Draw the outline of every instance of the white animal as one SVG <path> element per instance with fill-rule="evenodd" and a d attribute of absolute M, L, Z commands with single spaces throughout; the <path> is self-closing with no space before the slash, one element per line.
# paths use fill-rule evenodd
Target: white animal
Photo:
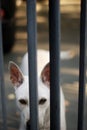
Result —
<path fill-rule="evenodd" d="M 50 79 L 49 81 L 50 77 L 49 60 L 49 52 L 44 50 L 38 50 L 37 53 L 38 77 L 37 76 L 38 82 L 37 80 L 38 86 L 38 105 L 39 129 L 41 130 L 43 128 L 44 130 L 49 127 L 50 129 Z M 21 121 L 20 130 L 26 130 L 26 123 L 29 122 L 30 118 L 30 114 L 29 109 L 30 111 L 29 95 L 29 91 L 28 74 L 28 54 L 26 53 L 22 61 L 21 68 L 21 70 L 14 62 L 10 61 L 9 63 L 10 77 L 10 79 L 14 87 L 15 91 L 16 99 L 18 108 L 20 109 L 21 119 Z M 65 112 L 64 97 L 61 86 L 60 89 L 60 94 L 61 98 L 60 105 L 61 111 L 60 109 L 61 126 L 61 130 L 66 130 Z M 61 59 L 67 59 L 68 52 L 61 52 Z"/>

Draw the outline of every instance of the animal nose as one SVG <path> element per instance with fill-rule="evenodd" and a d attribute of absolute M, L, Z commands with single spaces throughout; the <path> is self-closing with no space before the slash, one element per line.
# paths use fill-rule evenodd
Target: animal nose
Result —
<path fill-rule="evenodd" d="M 30 130 L 30 121 L 29 119 L 26 123 L 26 130 Z"/>

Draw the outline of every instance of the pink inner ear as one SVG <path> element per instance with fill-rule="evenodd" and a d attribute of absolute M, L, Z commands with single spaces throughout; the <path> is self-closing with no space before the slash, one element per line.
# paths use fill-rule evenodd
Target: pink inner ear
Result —
<path fill-rule="evenodd" d="M 11 65 L 10 70 L 10 78 L 13 84 L 18 86 L 23 82 L 23 78 L 22 74 L 19 69 L 19 67 L 18 69 L 16 65 Z"/>
<path fill-rule="evenodd" d="M 12 83 L 14 83 L 18 82 L 18 75 L 19 75 L 18 71 L 16 67 L 12 66 L 11 69 L 10 73 L 11 73 L 10 79 L 12 80 Z"/>
<path fill-rule="evenodd" d="M 50 83 L 50 63 L 48 63 L 44 68 L 42 71 L 41 76 L 41 80 L 42 78 L 43 83 L 47 84 L 49 87 Z"/>

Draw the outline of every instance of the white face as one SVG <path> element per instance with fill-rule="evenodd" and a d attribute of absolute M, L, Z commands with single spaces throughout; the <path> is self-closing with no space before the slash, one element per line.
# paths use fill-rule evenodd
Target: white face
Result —
<path fill-rule="evenodd" d="M 27 121 L 31 120 L 30 119 L 30 108 L 29 93 L 29 86 L 28 77 L 23 75 L 21 71 L 17 65 L 12 62 L 10 64 L 10 78 L 13 84 L 14 84 L 15 92 L 17 103 L 17 105 L 21 112 L 24 123 L 26 126 Z M 48 86 L 47 87 L 48 81 L 46 81 L 46 77 L 44 76 L 43 78 L 43 72 L 42 74 L 42 78 L 40 77 L 38 77 L 38 83 L 37 81 L 38 85 L 38 112 L 39 116 L 38 114 L 39 120 L 39 127 L 43 127 L 44 125 L 44 120 L 46 119 L 47 113 L 46 114 L 48 107 L 49 109 L 49 104 L 50 98 L 49 100 L 50 96 L 50 92 L 49 92 L 50 90 Z"/>
<path fill-rule="evenodd" d="M 30 112 L 30 107 L 29 94 L 28 79 L 27 77 L 24 77 L 24 81 L 22 85 L 19 86 L 21 87 L 16 88 L 15 91 L 17 103 L 18 107 L 22 113 L 23 115 L 25 125 L 27 121 L 30 120 L 30 114 L 29 110 Z M 39 125 L 41 128 L 44 124 L 44 120 L 46 111 L 49 105 L 49 96 L 50 98 L 49 93 L 49 88 L 44 85 L 40 79 L 38 81 L 38 107 Z"/>

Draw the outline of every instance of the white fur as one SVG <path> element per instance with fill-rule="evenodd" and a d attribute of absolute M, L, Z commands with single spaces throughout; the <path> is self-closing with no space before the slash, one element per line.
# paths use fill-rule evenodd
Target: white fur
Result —
<path fill-rule="evenodd" d="M 43 98 L 47 99 L 46 103 L 42 105 L 40 105 L 38 104 L 39 121 L 39 129 L 44 128 L 44 130 L 45 130 L 45 128 L 49 127 L 50 129 L 50 88 L 45 85 L 40 78 L 40 74 L 44 67 L 49 61 L 49 53 L 48 51 L 40 50 L 37 52 L 38 58 L 37 57 L 38 67 L 38 99 L 39 101 L 42 97 Z M 29 93 L 28 82 L 28 60 L 27 58 L 28 54 L 26 53 L 22 61 L 21 68 L 22 71 L 24 75 L 24 80 L 22 84 L 18 87 L 15 86 L 14 89 L 15 87 L 15 92 L 18 108 L 20 109 L 21 113 L 21 123 L 20 130 L 25 130 L 26 123 L 29 119 L 30 121 L 30 116 L 29 109 L 30 111 L 29 99 L 29 95 L 28 91 Z M 64 97 L 61 86 L 60 88 L 60 92 L 61 98 L 59 99 L 61 99 L 60 103 L 61 113 L 60 112 L 61 120 L 61 130 L 66 130 L 65 112 L 64 99 Z M 20 104 L 19 100 L 21 99 L 27 99 L 28 101 L 28 105 L 24 105 Z M 63 60 L 63 55 L 61 57 Z"/>
<path fill-rule="evenodd" d="M 43 68 L 49 61 L 50 56 L 49 55 L 49 51 L 45 50 L 41 50 L 41 49 L 37 51 L 37 64 L 38 74 L 39 76 Z M 23 58 L 22 61 L 21 67 L 20 65 L 22 71 L 24 75 L 28 75 L 28 53 L 26 53 Z M 60 55 L 60 59 L 62 60 L 72 58 L 71 52 L 69 51 L 61 51 Z"/>

